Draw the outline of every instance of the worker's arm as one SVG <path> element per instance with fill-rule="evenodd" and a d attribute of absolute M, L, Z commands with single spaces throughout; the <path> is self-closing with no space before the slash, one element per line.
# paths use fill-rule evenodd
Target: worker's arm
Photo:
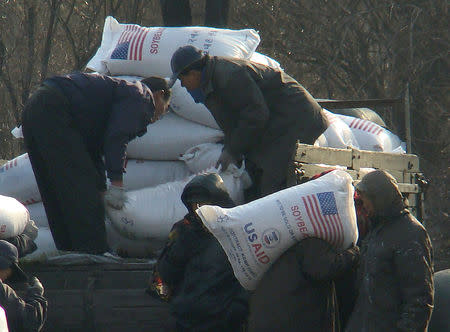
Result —
<path fill-rule="evenodd" d="M 26 295 L 23 299 L 17 295 L 15 291 L 10 287 L 0 282 L 0 298 L 6 313 L 9 327 L 11 331 L 39 331 L 42 327 L 45 321 L 47 313 L 47 302 L 43 295 L 43 288 L 39 281 L 36 282 L 32 277 L 32 282 L 27 291 Z"/>
<path fill-rule="evenodd" d="M 359 248 L 355 246 L 345 250 L 341 250 L 337 249 L 327 242 L 321 239 L 315 238 L 306 238 L 299 243 L 296 248 L 297 255 L 302 272 L 308 279 L 320 281 L 323 280 L 331 280 L 339 276 L 355 267 L 359 260 Z"/>
<path fill-rule="evenodd" d="M 126 148 L 129 141 L 146 133 L 148 124 L 149 124 L 153 115 L 154 107 L 147 99 L 136 97 L 128 97 L 115 102 L 109 117 L 104 139 L 104 152 L 106 169 L 108 177 L 112 181 L 121 181 L 123 177 L 125 159 L 126 157 Z"/>
<path fill-rule="evenodd" d="M 231 108 L 239 112 L 238 121 L 231 133 L 225 137 L 224 148 L 232 154 L 237 159 L 244 155 L 249 151 L 257 144 L 265 129 L 269 116 L 270 112 L 263 95 L 259 87 L 254 80 L 246 70 L 239 70 L 232 73 L 223 85 L 217 91 Z"/>

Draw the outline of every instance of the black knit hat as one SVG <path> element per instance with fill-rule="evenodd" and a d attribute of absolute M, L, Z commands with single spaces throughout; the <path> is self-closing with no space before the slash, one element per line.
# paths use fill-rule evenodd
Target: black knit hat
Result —
<path fill-rule="evenodd" d="M 27 276 L 24 272 L 18 265 L 18 252 L 16 247 L 10 243 L 4 240 L 0 240 L 0 270 L 5 269 L 12 268 L 13 272 L 12 276 L 7 279 L 15 281 L 24 282 L 28 280 Z"/>

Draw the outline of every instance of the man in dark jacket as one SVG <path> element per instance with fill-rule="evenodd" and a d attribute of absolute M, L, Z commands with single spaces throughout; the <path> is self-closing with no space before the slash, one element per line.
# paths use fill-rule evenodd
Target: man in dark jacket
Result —
<path fill-rule="evenodd" d="M 338 250 L 325 241 L 317 238 L 308 238 L 301 241 L 283 254 L 264 275 L 250 299 L 250 313 L 248 327 L 250 332 L 279 331 L 288 332 L 292 331 L 317 332 L 332 332 L 339 331 L 339 318 L 333 279 L 356 265 L 359 257 L 358 246 L 345 250 Z"/>
<path fill-rule="evenodd" d="M 171 82 L 179 78 L 182 84 L 190 93 L 196 102 L 200 102 L 206 105 L 225 134 L 224 148 L 218 163 L 224 171 L 230 163 L 238 163 L 245 157 L 247 168 L 255 185 L 247 195 L 247 201 L 264 196 L 285 188 L 289 162 L 292 158 L 297 140 L 310 145 L 327 129 L 327 121 L 320 106 L 307 90 L 291 77 L 282 71 L 263 65 L 244 60 L 219 57 L 211 57 L 195 47 L 188 45 L 179 48 L 172 56 L 171 63 L 173 74 Z"/>
<path fill-rule="evenodd" d="M 17 250 L 13 245 L 6 241 L 0 239 L 0 306 L 4 308 L 6 314 L 8 326 L 10 332 L 37 332 L 41 330 L 46 319 L 47 311 L 47 300 L 43 297 L 44 289 L 39 280 L 35 277 L 28 279 L 18 265 L 18 254 Z M 12 281 L 23 282 L 28 281 L 28 287 L 24 299 L 20 298 L 12 288 L 3 282 L 7 281 Z"/>
<path fill-rule="evenodd" d="M 29 220 L 22 233 L 12 237 L 4 239 L 8 242 L 14 245 L 18 252 L 18 258 L 21 258 L 33 252 L 37 249 L 37 245 L 34 241 L 37 237 L 38 233 L 38 229 L 33 220 Z"/>
<path fill-rule="evenodd" d="M 434 292 L 431 242 L 425 229 L 408 211 L 395 179 L 385 171 L 375 171 L 365 175 L 356 188 L 370 221 L 370 228 L 361 245 L 361 259 L 357 274 L 357 289 L 358 293 L 355 305 L 346 328 L 347 332 L 376 331 L 426 331 L 433 307 L 433 298 Z"/>
<path fill-rule="evenodd" d="M 170 91 L 165 80 L 157 77 L 148 78 L 140 82 L 132 83 L 103 75 L 83 73 L 75 73 L 63 76 L 56 76 L 45 80 L 39 89 L 30 97 L 25 106 L 22 117 L 22 125 L 25 142 L 56 246 L 60 250 L 69 250 L 100 254 L 108 250 L 104 221 L 105 213 L 103 201 L 115 208 L 121 209 L 125 201 L 125 195 L 122 179 L 126 147 L 129 141 L 146 133 L 147 125 L 157 120 L 167 109 L 170 97 Z M 106 185 L 105 168 L 111 184 L 105 194 Z"/>
<path fill-rule="evenodd" d="M 171 309 L 177 321 L 177 331 L 197 331 L 237 332 L 241 330 L 248 312 L 247 294 L 235 277 L 230 264 L 221 246 L 211 233 L 207 231 L 195 211 L 200 206 L 206 204 L 229 208 L 235 205 L 228 193 L 219 175 L 211 173 L 197 176 L 190 181 L 185 187 L 181 198 L 189 212 L 184 219 L 176 223 L 171 230 L 168 243 L 158 260 L 155 269 L 153 283 L 153 288 L 158 290 L 160 296 L 170 301 Z"/>
<path fill-rule="evenodd" d="M 192 18 L 189 0 L 160 0 L 160 4 L 161 8 L 164 25 L 169 27 L 182 26 L 192 26 Z M 204 25 L 210 27 L 225 28 L 227 24 L 228 18 L 230 0 L 206 0 L 205 5 L 205 14 Z"/>

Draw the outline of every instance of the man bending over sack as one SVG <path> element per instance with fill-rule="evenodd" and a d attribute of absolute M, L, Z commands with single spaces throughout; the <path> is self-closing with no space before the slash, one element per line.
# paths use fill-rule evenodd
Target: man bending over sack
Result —
<path fill-rule="evenodd" d="M 289 162 L 292 158 L 297 141 L 311 145 L 327 129 L 327 121 L 321 107 L 306 89 L 290 76 L 280 70 L 246 60 L 211 56 L 192 46 L 188 45 L 179 48 L 173 55 L 171 61 L 172 74 L 171 85 L 178 78 L 196 102 L 205 104 L 225 134 L 224 147 L 217 166 L 221 166 L 225 171 L 230 163 L 239 164 L 245 157 L 246 167 L 255 185 L 246 194 L 247 201 L 264 196 L 285 188 Z"/>
<path fill-rule="evenodd" d="M 232 268 L 222 247 L 212 234 L 205 228 L 195 210 L 202 205 L 215 205 L 225 208 L 230 208 L 235 206 L 218 174 L 211 173 L 196 176 L 185 186 L 181 199 L 189 212 L 183 219 L 174 225 L 169 235 L 169 240 L 155 267 L 151 288 L 157 292 L 162 298 L 170 302 L 171 310 L 177 320 L 177 331 L 206 332 L 237 332 L 241 331 L 248 313 L 247 294 L 233 274 Z"/>
<path fill-rule="evenodd" d="M 366 214 L 369 220 L 369 227 L 367 235 L 362 239 L 361 248 L 361 259 L 357 273 L 356 289 L 357 293 L 356 302 L 345 331 L 351 332 L 368 331 L 427 331 L 433 307 L 434 295 L 432 256 L 432 249 L 430 239 L 425 229 L 409 212 L 395 179 L 388 173 L 384 171 L 374 171 L 364 176 L 355 188 L 361 200 Z"/>
<path fill-rule="evenodd" d="M 94 254 L 100 254 L 108 251 L 104 221 L 105 211 L 103 200 L 114 208 L 121 209 L 125 201 L 125 194 L 122 181 L 126 147 L 129 141 L 146 133 L 149 124 L 159 119 L 167 110 L 171 93 L 165 80 L 158 77 L 151 77 L 135 83 L 97 74 L 75 73 L 62 76 L 56 76 L 45 80 L 27 101 L 22 116 L 22 125 L 25 142 L 56 246 L 60 250 L 79 251 Z M 106 185 L 105 168 L 111 184 L 105 194 Z"/>
<path fill-rule="evenodd" d="M 36 277 L 28 278 L 18 265 L 18 253 L 16 247 L 4 240 L 0 240 L 0 306 L 5 310 L 8 326 L 10 332 L 37 332 L 41 330 L 44 324 L 47 313 L 47 300 L 43 297 L 44 289 L 40 282 Z M 12 282 L 28 282 L 25 298 L 20 298 L 12 288 L 5 283 L 5 281 Z"/>

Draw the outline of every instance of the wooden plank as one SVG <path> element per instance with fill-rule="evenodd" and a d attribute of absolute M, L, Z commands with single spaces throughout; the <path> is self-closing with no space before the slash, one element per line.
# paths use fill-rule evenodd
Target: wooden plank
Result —
<path fill-rule="evenodd" d="M 386 170 L 410 172 L 420 172 L 419 165 L 419 160 L 418 156 L 410 154 L 401 154 L 381 152 L 369 151 L 365 151 L 356 149 L 352 149 L 352 154 L 353 162 L 352 169 L 369 168 L 373 168 Z"/>
<path fill-rule="evenodd" d="M 297 164 L 299 169 L 304 171 L 304 176 L 308 178 L 327 170 L 336 169 L 340 169 L 342 168 L 337 168 L 333 166 L 328 165 L 306 164 L 301 164 Z M 365 175 L 367 174 L 372 170 L 368 169 L 362 169 L 358 170 L 348 169 L 341 169 L 346 172 L 351 176 L 353 180 L 359 180 Z M 389 171 L 391 175 L 393 175 L 399 183 L 404 183 L 404 173 L 399 171 Z"/>
<path fill-rule="evenodd" d="M 57 272 L 63 272 L 84 271 L 82 272 L 91 271 L 131 271 L 135 270 L 137 271 L 142 270 L 146 271 L 151 270 L 155 263 L 128 263 L 126 259 L 125 262 L 121 263 L 109 264 L 92 264 L 70 265 L 59 265 L 47 263 L 32 263 L 24 264 L 25 268 L 30 271 L 41 272 L 47 271 L 56 273 Z"/>
<path fill-rule="evenodd" d="M 167 303 L 160 300 L 145 293 L 145 285 L 141 285 L 144 286 L 140 289 L 124 289 L 96 290 L 93 294 L 93 303 L 96 307 L 98 305 L 102 305 L 105 303 L 112 306 L 121 307 L 156 307 L 154 308 L 162 307 L 166 307 Z"/>
<path fill-rule="evenodd" d="M 151 274 L 151 270 L 145 271 L 100 271 L 96 270 L 83 272 L 84 271 L 60 271 L 56 272 L 46 271 L 40 272 L 25 270 L 30 274 L 37 276 L 45 286 L 46 290 L 53 289 L 85 289 L 87 280 L 89 278 L 94 278 L 95 282 L 94 285 L 95 289 L 124 288 L 141 288 L 146 287 Z"/>
<path fill-rule="evenodd" d="M 402 193 L 413 193 L 415 194 L 419 192 L 419 186 L 416 184 L 398 183 L 397 185 Z M 353 185 L 357 185 L 360 181 L 361 180 L 355 180 Z"/>
<path fill-rule="evenodd" d="M 124 322 L 138 322 L 142 325 L 146 324 L 157 325 L 161 326 L 170 321 L 174 322 L 175 318 L 171 316 L 169 308 L 140 307 L 118 308 L 117 307 L 111 308 L 102 307 L 104 308 L 95 308 L 95 316 L 94 323 L 95 325 L 102 324 L 107 324 L 111 325 L 120 324 Z"/>
<path fill-rule="evenodd" d="M 304 163 L 322 164 L 333 165 L 339 165 L 348 167 L 352 166 L 352 149 L 340 149 L 319 147 L 298 143 L 297 146 L 296 152 L 294 157 L 294 161 Z"/>

